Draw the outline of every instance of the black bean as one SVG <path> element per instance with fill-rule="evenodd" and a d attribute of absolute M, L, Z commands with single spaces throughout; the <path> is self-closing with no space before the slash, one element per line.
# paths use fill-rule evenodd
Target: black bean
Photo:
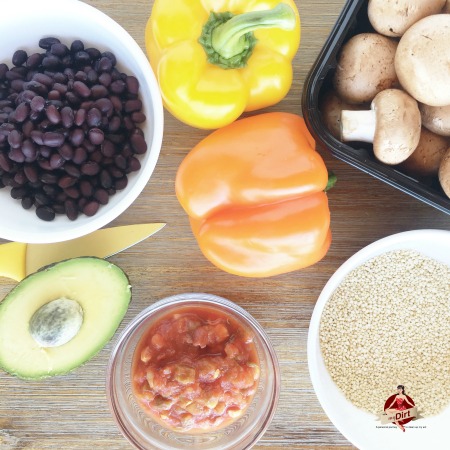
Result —
<path fill-rule="evenodd" d="M 90 55 L 85 51 L 81 50 L 74 53 L 74 59 L 76 63 L 80 65 L 89 63 L 90 61 Z"/>
<path fill-rule="evenodd" d="M 45 49 L 45 50 L 49 50 L 53 44 L 61 42 L 60 41 L 58 38 L 54 37 L 44 37 L 46 38 L 41 38 L 39 41 L 39 47 Z"/>
<path fill-rule="evenodd" d="M 97 201 L 90 201 L 82 209 L 84 214 L 89 217 L 95 215 L 98 211 L 100 205 L 99 204 Z"/>
<path fill-rule="evenodd" d="M 110 59 L 112 63 L 113 66 L 115 66 L 117 62 L 115 55 L 111 52 L 110 51 L 106 51 L 101 54 L 101 55 Z"/>
<path fill-rule="evenodd" d="M 55 70 L 61 67 L 62 66 L 61 59 L 55 55 L 49 54 L 49 55 L 44 57 L 41 62 L 42 66 L 43 67 L 47 70 Z"/>
<path fill-rule="evenodd" d="M 76 220 L 79 214 L 78 207 L 74 200 L 66 200 L 64 203 L 65 212 L 70 221 L 71 220 Z"/>
<path fill-rule="evenodd" d="M 32 121 L 30 120 L 26 120 L 22 125 L 22 132 L 25 138 L 30 138 L 31 134 L 31 133 L 34 129 L 34 125 Z"/>
<path fill-rule="evenodd" d="M 111 74 L 105 72 L 101 74 L 100 74 L 98 79 L 100 83 L 101 84 L 106 87 L 109 87 L 112 81 L 112 79 Z"/>
<path fill-rule="evenodd" d="M 50 167 L 53 169 L 57 169 L 63 166 L 65 162 L 65 161 L 59 153 L 55 153 L 51 155 L 50 160 Z"/>
<path fill-rule="evenodd" d="M 109 72 L 112 70 L 113 66 L 111 59 L 105 56 L 103 56 L 98 62 L 98 71 L 103 72 Z"/>
<path fill-rule="evenodd" d="M 91 175 L 96 175 L 99 173 L 100 169 L 99 165 L 97 162 L 91 161 L 87 161 L 81 165 L 81 172 L 86 175 L 93 176 Z"/>
<path fill-rule="evenodd" d="M 140 160 L 133 156 L 130 156 L 127 162 L 127 166 L 130 171 L 136 171 L 140 170 L 141 166 Z"/>
<path fill-rule="evenodd" d="M 32 53 L 28 58 L 26 62 L 26 66 L 32 69 L 37 68 L 41 63 L 42 59 L 42 55 L 38 53 Z"/>
<path fill-rule="evenodd" d="M 4 63 L 0 63 L 0 80 L 6 79 L 5 78 L 5 76 L 9 69 L 7 65 Z"/>
<path fill-rule="evenodd" d="M 39 147 L 39 154 L 44 158 L 49 158 L 53 151 L 50 147 L 43 145 Z"/>
<path fill-rule="evenodd" d="M 43 145 L 43 134 L 41 131 L 37 130 L 33 130 L 31 133 L 31 136 L 30 136 L 33 141 L 34 142 L 39 145 Z"/>
<path fill-rule="evenodd" d="M 131 100 L 127 100 L 124 105 L 124 111 L 127 113 L 131 113 L 136 111 L 140 111 L 142 108 L 142 104 L 141 100 L 137 99 L 133 99 Z"/>
<path fill-rule="evenodd" d="M 147 149 L 147 145 L 144 137 L 139 134 L 133 134 L 130 138 L 130 142 L 131 146 L 135 153 L 140 154 L 141 154 L 145 153 Z"/>
<path fill-rule="evenodd" d="M 127 159 L 121 154 L 119 154 L 114 157 L 114 162 L 117 167 L 122 170 L 125 170 L 127 167 Z"/>
<path fill-rule="evenodd" d="M 0 152 L 0 168 L 6 172 L 10 172 L 12 169 L 12 163 L 4 153 Z"/>
<path fill-rule="evenodd" d="M 45 106 L 45 99 L 41 96 L 37 95 L 33 97 L 30 102 L 30 108 L 34 111 L 39 112 L 43 110 Z"/>
<path fill-rule="evenodd" d="M 62 124 L 65 128 L 70 128 L 73 126 L 74 122 L 74 112 L 72 108 L 68 106 L 66 106 L 61 109 L 60 113 Z"/>
<path fill-rule="evenodd" d="M 96 60 L 100 58 L 101 56 L 101 52 L 96 48 L 86 48 L 85 50 L 88 54 L 92 60 Z"/>
<path fill-rule="evenodd" d="M 146 121 L 146 117 L 145 114 L 139 111 L 138 111 L 131 113 L 131 118 L 134 123 L 136 124 L 140 124 Z"/>
<path fill-rule="evenodd" d="M 80 196 L 80 191 L 75 186 L 71 186 L 65 189 L 64 190 L 64 191 L 67 196 L 68 197 L 72 199 L 78 199 Z"/>
<path fill-rule="evenodd" d="M 106 157 L 112 157 L 117 152 L 113 143 L 107 139 L 105 139 L 102 144 L 101 147 L 101 153 Z"/>
<path fill-rule="evenodd" d="M 104 85 L 100 84 L 96 84 L 91 87 L 91 94 L 94 99 L 105 99 L 108 94 L 108 90 L 107 89 Z"/>
<path fill-rule="evenodd" d="M 65 175 L 60 178 L 57 185 L 63 189 L 65 189 L 74 185 L 78 182 L 78 178 L 69 176 L 70 175 Z"/>
<path fill-rule="evenodd" d="M 94 192 L 94 190 L 93 186 L 91 182 L 85 179 L 80 181 L 80 186 L 79 184 L 81 195 L 87 198 L 88 198 L 92 196 Z"/>
<path fill-rule="evenodd" d="M 84 43 L 80 40 L 75 40 L 71 43 L 70 50 L 73 53 L 75 53 L 79 51 L 83 51 L 84 49 Z"/>
<path fill-rule="evenodd" d="M 50 49 L 50 53 L 59 57 L 62 57 L 66 55 L 69 51 L 69 50 L 65 44 L 59 43 L 55 43 L 51 45 Z"/>
<path fill-rule="evenodd" d="M 125 189 L 128 183 L 128 179 L 127 177 L 123 177 L 115 180 L 115 189 L 117 190 L 121 190 Z"/>
<path fill-rule="evenodd" d="M 74 152 L 74 151 L 71 145 L 70 144 L 65 142 L 65 143 L 58 148 L 58 150 L 59 154 L 63 157 L 65 161 L 69 161 L 72 159 Z"/>
<path fill-rule="evenodd" d="M 11 148 L 15 149 L 16 148 L 20 148 L 20 147 L 22 143 L 22 136 L 20 132 L 15 129 L 11 131 L 8 136 L 8 142 L 11 147 Z"/>
<path fill-rule="evenodd" d="M 74 82 L 73 87 L 75 93 L 81 97 L 85 98 L 89 97 L 91 93 L 91 89 L 83 82 L 78 80 Z"/>
<path fill-rule="evenodd" d="M 40 206 L 36 208 L 36 215 L 42 220 L 47 221 L 51 221 L 55 219 L 55 211 L 49 206 Z"/>
<path fill-rule="evenodd" d="M 108 171 L 104 169 L 104 170 L 101 171 L 99 176 L 100 184 L 103 188 L 108 189 L 112 187 L 113 185 L 113 181 L 111 176 Z"/>
<path fill-rule="evenodd" d="M 74 152 L 73 161 L 76 164 L 80 165 L 86 161 L 87 157 L 87 151 L 82 147 L 77 147 Z"/>
<path fill-rule="evenodd" d="M 25 78 L 19 72 L 11 70 L 8 70 L 5 74 L 5 78 L 10 81 L 11 81 L 19 79 L 23 80 Z"/>
<path fill-rule="evenodd" d="M 36 158 L 37 154 L 37 150 L 35 145 L 31 139 L 27 139 L 23 141 L 21 148 L 21 150 L 28 162 L 34 161 Z"/>
<path fill-rule="evenodd" d="M 84 140 L 85 135 L 84 131 L 80 128 L 75 128 L 72 132 L 70 138 L 71 143 L 76 147 L 81 145 Z"/>
<path fill-rule="evenodd" d="M 17 122 L 21 123 L 25 121 L 28 117 L 30 110 L 30 108 L 28 104 L 24 102 L 23 102 L 19 104 L 14 112 L 14 117 Z"/>
<path fill-rule="evenodd" d="M 120 79 L 113 81 L 109 87 L 111 92 L 115 94 L 121 94 L 125 91 L 126 85 L 124 81 Z"/>
<path fill-rule="evenodd" d="M 76 126 L 80 126 L 83 125 L 84 122 L 86 117 L 86 110 L 82 109 L 78 109 L 75 113 L 74 119 L 74 123 Z"/>
<path fill-rule="evenodd" d="M 51 203 L 51 199 L 43 192 L 37 192 L 35 195 L 35 203 L 37 206 L 50 205 Z"/>
<path fill-rule="evenodd" d="M 25 156 L 22 152 L 21 148 L 11 148 L 10 152 L 8 154 L 9 159 L 15 162 L 19 163 L 23 163 L 25 160 Z"/>
<path fill-rule="evenodd" d="M 98 203 L 102 205 L 106 205 L 107 204 L 109 200 L 109 196 L 108 192 L 104 189 L 100 188 L 101 189 L 97 189 L 94 194 L 94 199 L 98 201 Z"/>
<path fill-rule="evenodd" d="M 26 164 L 24 167 L 24 173 L 28 180 L 33 183 L 33 182 L 37 182 L 39 179 L 39 174 L 37 170 L 34 165 Z"/>
<path fill-rule="evenodd" d="M 21 199 L 25 197 L 27 195 L 28 191 L 25 187 L 13 187 L 10 192 L 11 197 L 14 199 Z"/>
<path fill-rule="evenodd" d="M 22 90 L 23 90 L 23 86 L 25 82 L 24 80 L 20 79 L 14 79 L 16 80 L 12 80 L 10 84 L 12 90 L 18 92 Z"/>
<path fill-rule="evenodd" d="M 63 144 L 65 139 L 63 134 L 61 133 L 48 131 L 44 133 L 43 138 L 44 145 L 50 147 L 59 147 Z"/>
<path fill-rule="evenodd" d="M 102 130 L 98 128 L 91 128 L 88 133 L 88 137 L 91 143 L 95 145 L 99 145 L 103 143 L 104 139 L 104 134 Z"/>
<path fill-rule="evenodd" d="M 73 92 L 67 92 L 65 96 L 66 100 L 68 100 L 69 103 L 75 107 L 79 106 L 81 102 L 80 98 Z"/>
<path fill-rule="evenodd" d="M 87 73 L 82 70 L 80 70 L 75 73 L 74 80 L 85 82 L 87 81 Z"/>
<path fill-rule="evenodd" d="M 40 95 L 46 96 L 48 92 L 48 91 L 47 87 L 43 84 L 35 80 L 31 80 L 29 81 L 24 83 L 23 85 L 23 89 L 28 89 L 33 91 Z"/>
<path fill-rule="evenodd" d="M 33 205 L 34 203 L 32 198 L 28 196 L 22 197 L 21 204 L 24 209 L 30 209 Z"/>
<path fill-rule="evenodd" d="M 60 123 L 61 119 L 61 115 L 59 111 L 56 106 L 55 106 L 51 104 L 47 106 L 46 110 L 46 114 L 48 119 L 52 124 L 56 124 Z"/>
<path fill-rule="evenodd" d="M 92 127 L 96 127 L 100 126 L 102 117 L 100 110 L 94 107 L 90 109 L 89 109 L 87 113 L 86 121 L 89 126 Z"/>
<path fill-rule="evenodd" d="M 43 73 L 36 73 L 32 78 L 32 80 L 40 83 L 48 87 L 52 86 L 53 82 L 53 79 L 49 76 Z"/>
<path fill-rule="evenodd" d="M 81 174 L 80 169 L 76 166 L 73 164 L 67 163 L 64 165 L 64 169 L 66 173 L 72 177 L 77 178 L 79 178 Z"/>

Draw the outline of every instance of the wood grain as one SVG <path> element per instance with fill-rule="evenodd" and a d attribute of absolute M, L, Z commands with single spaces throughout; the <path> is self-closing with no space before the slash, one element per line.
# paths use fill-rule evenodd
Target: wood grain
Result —
<path fill-rule="evenodd" d="M 174 181 L 177 168 L 185 155 L 207 132 L 191 128 L 179 122 L 166 112 L 164 142 L 156 169 L 148 185 L 132 206 L 110 225 L 121 225 L 150 221 L 164 221 L 169 224 L 154 237 L 110 259 L 127 271 L 133 286 L 133 300 L 120 330 L 142 309 L 165 296 L 186 292 L 207 292 L 226 297 L 244 307 L 260 322 L 270 335 L 279 357 L 282 375 L 282 390 L 278 410 L 271 425 L 255 449 L 305 449 L 326 448 L 343 450 L 353 448 L 328 420 L 313 391 L 308 372 L 306 346 L 309 321 L 316 301 L 327 280 L 342 263 L 355 252 L 373 241 L 396 232 L 422 228 L 450 229 L 450 217 L 334 158 L 324 149 L 319 149 L 327 164 L 338 176 L 338 184 L 329 194 L 332 217 L 333 243 L 327 256 L 315 266 L 296 272 L 268 279 L 244 279 L 221 272 L 203 258 L 190 232 L 187 219 L 176 199 L 174 192 Z M 25 382 L 0 372 L 0 449 L 57 450 L 85 450 L 94 449 L 123 450 L 132 448 L 118 431 L 109 413 L 105 393 L 105 370 L 114 340 L 85 365 L 69 375 L 37 382 Z M 302 44 L 294 62 L 294 83 L 287 97 L 269 110 L 301 113 L 301 97 L 304 81 L 344 4 L 344 0 L 296 0 L 302 19 Z M 144 45 L 143 30 L 154 1 L 87 0 L 86 2 L 108 14 L 128 31 L 143 49 Z M 0 279 L 0 299 L 15 285 L 11 280 Z"/>

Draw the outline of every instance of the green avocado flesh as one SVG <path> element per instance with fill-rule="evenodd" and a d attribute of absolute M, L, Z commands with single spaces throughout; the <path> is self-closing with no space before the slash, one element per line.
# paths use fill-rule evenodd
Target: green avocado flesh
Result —
<path fill-rule="evenodd" d="M 131 287 L 125 273 L 117 266 L 100 258 L 88 257 L 81 257 L 60 262 L 28 276 L 13 289 L 0 304 L 0 367 L 9 373 L 25 379 L 36 379 L 66 373 L 81 365 L 95 355 L 113 336 L 127 311 L 131 297 Z"/>

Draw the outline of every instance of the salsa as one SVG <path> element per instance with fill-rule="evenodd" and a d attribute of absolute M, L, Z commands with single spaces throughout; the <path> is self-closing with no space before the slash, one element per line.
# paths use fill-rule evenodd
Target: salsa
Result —
<path fill-rule="evenodd" d="M 227 425 L 242 415 L 250 403 L 257 389 L 260 372 L 259 361 L 253 335 L 247 328 L 225 313 L 211 308 L 199 307 L 185 307 L 158 319 L 143 336 L 137 346 L 133 360 L 133 392 L 143 409 L 153 418 L 165 426 L 178 431 L 206 431 Z"/>

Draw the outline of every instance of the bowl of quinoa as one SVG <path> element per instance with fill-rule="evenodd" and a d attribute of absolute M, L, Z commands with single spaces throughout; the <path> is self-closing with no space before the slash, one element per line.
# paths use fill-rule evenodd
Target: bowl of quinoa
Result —
<path fill-rule="evenodd" d="M 450 417 L 450 232 L 442 230 L 415 230 L 389 236 L 373 243 L 359 251 L 344 263 L 329 280 L 319 297 L 311 319 L 308 337 L 308 365 L 313 386 L 319 401 L 329 418 L 344 436 L 358 448 L 389 449 L 404 445 L 419 449 L 444 442 L 445 426 Z M 394 394 L 398 385 L 404 385 L 408 397 L 414 399 L 419 417 L 406 424 L 403 434 L 395 423 L 382 424 L 380 420 L 388 398 Z"/>

